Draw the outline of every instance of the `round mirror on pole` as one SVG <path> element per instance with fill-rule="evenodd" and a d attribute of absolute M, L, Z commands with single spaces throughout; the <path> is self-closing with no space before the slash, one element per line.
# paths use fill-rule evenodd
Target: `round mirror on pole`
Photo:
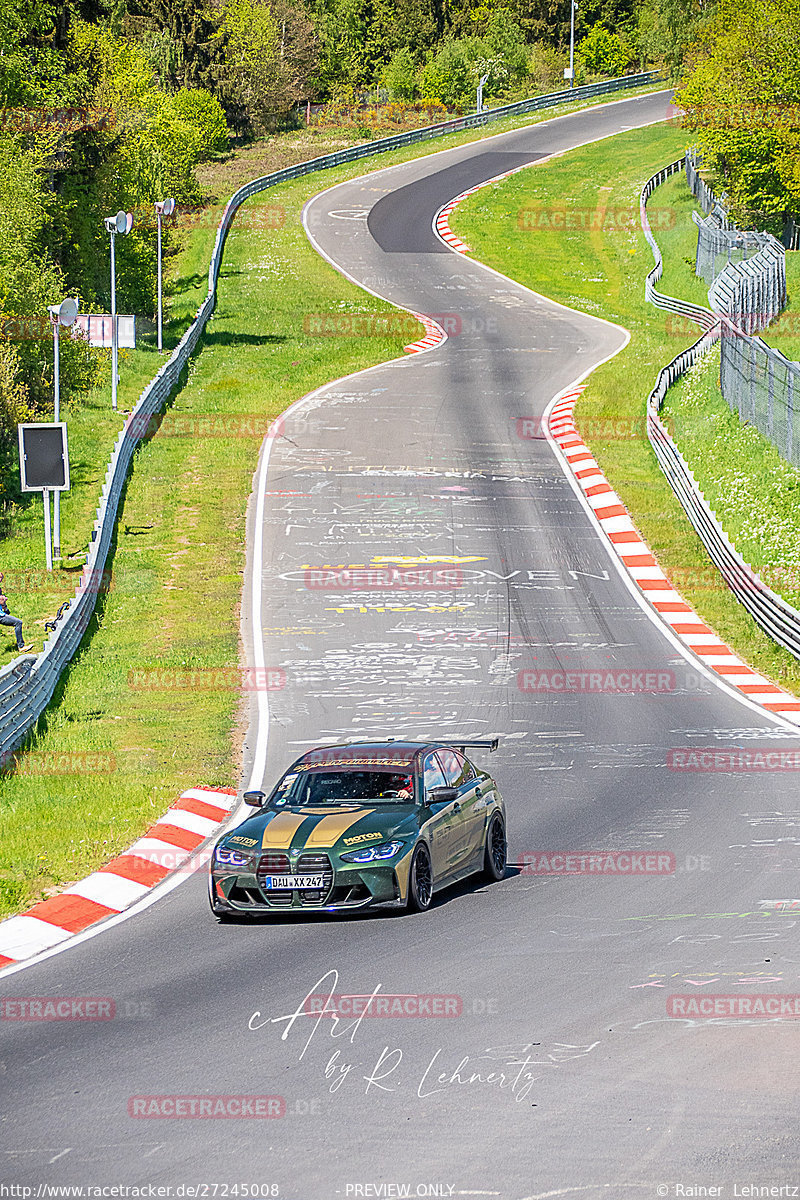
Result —
<path fill-rule="evenodd" d="M 74 323 L 78 315 L 79 307 L 77 300 L 72 298 L 65 298 L 57 310 L 57 317 L 58 323 L 62 326 L 69 327 Z"/>

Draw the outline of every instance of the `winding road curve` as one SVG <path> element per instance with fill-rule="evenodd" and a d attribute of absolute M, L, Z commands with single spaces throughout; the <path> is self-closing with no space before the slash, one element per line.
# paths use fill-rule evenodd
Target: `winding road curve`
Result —
<path fill-rule="evenodd" d="M 0 1022 L 1 1180 L 21 1184 L 263 1185 L 287 1200 L 390 1195 L 653 1197 L 693 1186 L 797 1184 L 797 1025 L 793 1021 L 669 1019 L 667 997 L 797 992 L 797 919 L 769 905 L 796 893 L 798 802 L 793 774 L 684 774 L 667 768 L 670 748 L 798 747 L 797 734 L 733 696 L 686 658 L 621 577 L 545 438 L 521 436 L 567 386 L 626 342 L 620 328 L 560 307 L 448 250 L 431 230 L 436 212 L 456 194 L 505 170 L 613 133 L 664 119 L 669 97 L 664 92 L 609 104 L 383 170 L 324 192 L 306 206 L 306 228 L 319 251 L 371 291 L 418 312 L 445 315 L 452 337 L 434 349 L 339 381 L 296 404 L 263 454 L 248 528 L 253 549 L 243 622 L 255 662 L 284 668 L 287 687 L 258 697 L 246 750 L 247 776 L 271 777 L 308 745 L 355 736 L 502 735 L 491 765 L 508 803 L 513 863 L 544 850 L 630 849 L 675 854 L 676 872 L 651 878 L 543 877 L 516 866 L 501 884 L 453 888 L 425 916 L 363 916 L 218 926 L 207 911 L 202 872 L 157 895 L 155 902 L 0 981 L 0 996 L 112 996 L 118 1016 L 105 1022 Z M 369 1018 L 354 1027 L 281 1021 L 332 970 L 336 992 L 457 996 L 458 1017 Z M 307 586 L 309 568 L 376 563 L 391 558 L 454 562 L 462 577 L 449 591 L 336 591 Z M 133 1119 L 127 1113 L 132 1095 L 283 1095 L 287 1115 L 274 1121 Z M 516 677 L 524 667 L 548 671 L 637 668 L 675 678 L 669 691 L 639 696 L 520 692 Z"/>

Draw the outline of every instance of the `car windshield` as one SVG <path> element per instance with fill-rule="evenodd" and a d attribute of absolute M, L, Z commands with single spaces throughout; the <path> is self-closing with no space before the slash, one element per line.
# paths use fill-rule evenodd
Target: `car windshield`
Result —
<path fill-rule="evenodd" d="M 295 770 L 284 776 L 270 797 L 270 805 L 283 805 L 320 806 L 359 803 L 403 804 L 414 803 L 414 781 L 412 773 L 373 770 L 327 769 Z"/>

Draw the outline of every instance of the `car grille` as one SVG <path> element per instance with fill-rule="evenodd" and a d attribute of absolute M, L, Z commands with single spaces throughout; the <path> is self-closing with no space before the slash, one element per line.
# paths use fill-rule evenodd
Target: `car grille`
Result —
<path fill-rule="evenodd" d="M 271 851 L 261 855 L 257 869 L 257 879 L 270 906 L 281 907 L 291 906 L 295 895 L 302 904 L 323 904 L 330 893 L 333 883 L 333 871 L 328 855 L 307 853 L 300 856 L 293 869 L 288 856 L 284 853 Z M 321 889 L 281 890 L 266 890 L 263 885 L 267 874 L 322 874 L 323 885 Z"/>

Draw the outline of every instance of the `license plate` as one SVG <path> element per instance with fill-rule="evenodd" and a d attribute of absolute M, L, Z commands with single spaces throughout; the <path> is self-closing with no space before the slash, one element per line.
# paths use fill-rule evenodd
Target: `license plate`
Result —
<path fill-rule="evenodd" d="M 267 875 L 264 880 L 264 890 L 288 890 L 297 889 L 322 890 L 324 885 L 322 875 L 288 875 Z"/>

